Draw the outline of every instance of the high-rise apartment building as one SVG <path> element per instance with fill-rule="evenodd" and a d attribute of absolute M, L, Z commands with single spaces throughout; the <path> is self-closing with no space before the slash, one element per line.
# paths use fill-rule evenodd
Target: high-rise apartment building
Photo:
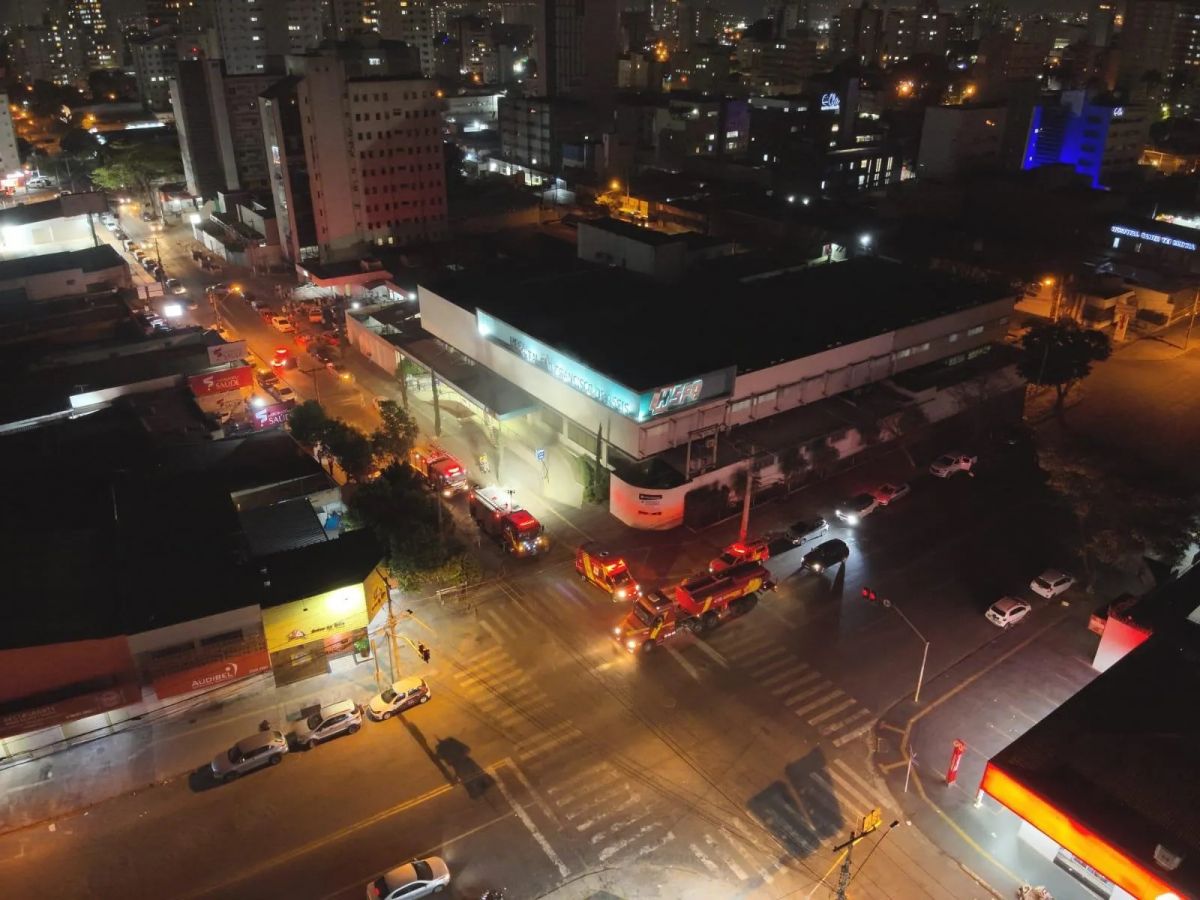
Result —
<path fill-rule="evenodd" d="M 1128 0 L 1120 36 L 1121 58 L 1121 79 L 1129 88 L 1135 88 L 1151 72 L 1157 73 L 1161 80 L 1193 81 L 1200 72 L 1200 15 L 1200 3 L 1195 0 Z"/>
<path fill-rule="evenodd" d="M 848 6 L 842 9 L 836 18 L 833 38 L 834 56 L 836 60 L 852 60 L 862 65 L 874 64 L 878 58 L 882 41 L 883 19 L 883 12 L 869 0 L 863 0 L 859 6 Z"/>
<path fill-rule="evenodd" d="M 542 0 L 537 31 L 538 92 L 551 96 L 574 96 L 605 102 L 615 92 L 618 54 L 620 45 L 618 3 L 614 0 Z"/>
<path fill-rule="evenodd" d="M 282 189 L 281 237 L 292 254 L 328 261 L 355 257 L 370 245 L 404 244 L 444 237 L 447 229 L 446 193 L 441 132 L 442 100 L 435 82 L 414 76 L 416 57 L 412 48 L 398 42 L 360 37 L 354 42 L 287 59 L 291 78 L 265 92 L 260 101 L 262 128 L 268 150 L 268 168 L 277 202 Z M 312 238 L 306 237 L 305 209 L 298 201 L 300 171 L 307 175 L 306 191 L 312 207 Z"/>
<path fill-rule="evenodd" d="M 415 47 L 419 53 L 421 72 L 426 78 L 434 74 L 434 53 L 433 42 L 434 30 L 432 9 L 430 0 L 378 0 L 379 34 L 385 38 L 403 41 Z"/>
<path fill-rule="evenodd" d="M 379 23 L 379 3 L 384 0 L 330 0 L 333 32 L 338 40 L 343 40 L 356 34 L 373 33 L 378 31 Z"/>
<path fill-rule="evenodd" d="M 7 93 L 0 93 L 0 176 L 6 177 L 11 173 L 19 171 L 21 164 L 9 104 L 9 99 Z"/>
<path fill-rule="evenodd" d="M 269 184 L 276 213 L 283 256 L 296 263 L 319 259 L 319 253 L 302 124 L 297 90 L 301 80 L 300 76 L 290 75 L 274 83 L 259 95 L 259 105 Z"/>
<path fill-rule="evenodd" d="M 70 0 L 66 10 L 67 25 L 74 31 L 80 46 L 83 68 L 87 71 L 111 68 L 116 65 L 111 37 L 101 0 Z"/>

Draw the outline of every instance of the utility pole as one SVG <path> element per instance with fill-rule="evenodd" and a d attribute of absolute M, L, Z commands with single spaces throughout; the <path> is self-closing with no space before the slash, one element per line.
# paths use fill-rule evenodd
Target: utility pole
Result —
<path fill-rule="evenodd" d="M 1197 312 L 1197 304 L 1200 303 L 1200 286 L 1198 286 L 1195 292 L 1191 311 L 1189 319 L 1189 325 L 1185 337 L 1184 352 L 1187 352 Z"/>
<path fill-rule="evenodd" d="M 881 598 L 869 587 L 864 587 L 861 593 L 862 597 L 869 602 L 881 602 L 883 606 L 896 612 L 923 644 L 923 654 L 914 695 L 914 703 L 918 703 L 925 673 L 930 643 L 894 602 L 886 598 Z"/>
<path fill-rule="evenodd" d="M 882 823 L 880 809 L 874 809 L 863 818 L 861 831 L 857 833 L 852 831 L 849 840 L 833 848 L 833 853 L 845 852 L 842 862 L 835 894 L 837 900 L 847 900 L 847 890 L 853 878 L 852 869 L 852 852 L 854 845 L 869 835 L 877 831 Z M 888 830 L 880 837 L 880 842 L 899 824 L 899 820 L 895 820 L 890 823 Z M 878 841 L 867 856 L 867 861 L 878 846 Z"/>
<path fill-rule="evenodd" d="M 430 372 L 434 417 L 434 432 L 436 437 L 441 437 L 441 423 L 438 391 L 437 374 L 430 368 Z"/>
<path fill-rule="evenodd" d="M 739 529 L 739 541 L 744 543 L 747 539 L 750 513 L 754 483 L 754 458 L 753 451 L 747 463 L 746 480 L 741 518 Z"/>

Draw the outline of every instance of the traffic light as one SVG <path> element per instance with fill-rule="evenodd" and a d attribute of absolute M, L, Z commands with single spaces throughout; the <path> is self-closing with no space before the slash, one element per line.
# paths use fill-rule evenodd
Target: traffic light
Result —
<path fill-rule="evenodd" d="M 878 598 L 876 592 L 868 587 L 864 587 L 861 593 L 863 598 L 870 602 L 876 602 Z"/>
<path fill-rule="evenodd" d="M 417 648 L 417 652 L 425 663 L 429 663 L 431 655 L 431 651 L 422 643 L 418 643 Z"/>

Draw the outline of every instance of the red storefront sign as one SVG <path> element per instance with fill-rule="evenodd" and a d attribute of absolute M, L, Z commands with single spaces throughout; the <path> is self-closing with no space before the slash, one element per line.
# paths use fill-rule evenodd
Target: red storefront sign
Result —
<path fill-rule="evenodd" d="M 39 730 L 63 723 L 122 708 L 142 700 L 141 692 L 137 685 L 132 683 L 114 683 L 111 687 L 66 698 L 55 702 L 17 711 L 0 714 L 0 737 L 19 735 Z"/>
<path fill-rule="evenodd" d="M 286 423 L 290 409 L 286 404 L 274 404 L 254 411 L 254 419 L 255 427 L 261 429 L 279 426 Z"/>
<path fill-rule="evenodd" d="M 195 396 L 202 396 L 228 392 L 252 386 L 252 369 L 249 365 L 201 375 L 190 376 L 188 380 L 189 386 Z"/>
<path fill-rule="evenodd" d="M 264 649 L 192 668 L 155 679 L 153 683 L 156 695 L 161 699 L 203 689 L 211 688 L 267 671 L 271 667 L 268 652 Z"/>

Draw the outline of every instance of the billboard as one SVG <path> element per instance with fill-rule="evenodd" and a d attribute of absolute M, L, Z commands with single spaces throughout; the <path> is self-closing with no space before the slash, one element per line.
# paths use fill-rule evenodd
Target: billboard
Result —
<path fill-rule="evenodd" d="M 368 625 L 364 584 L 356 583 L 308 598 L 262 609 L 263 623 L 268 650 L 273 653 L 362 628 Z"/>
<path fill-rule="evenodd" d="M 207 351 L 210 362 L 214 365 L 239 362 L 247 357 L 247 341 L 241 340 L 233 342 L 210 346 Z"/>
<path fill-rule="evenodd" d="M 254 426 L 258 429 L 263 429 L 280 426 L 286 423 L 290 409 L 286 404 L 277 403 L 263 408 L 254 410 Z"/>
<path fill-rule="evenodd" d="M 153 681 L 154 690 L 159 699 L 166 699 L 173 696 L 214 687 L 264 672 L 270 669 L 269 655 L 265 649 L 258 649 L 243 654 L 193 667 L 181 672 L 161 676 Z"/>
<path fill-rule="evenodd" d="M 188 377 L 188 383 L 194 395 L 199 396 L 218 394 L 251 387 L 253 369 L 249 366 L 241 366 L 235 368 L 227 369 L 216 372 Z"/>

